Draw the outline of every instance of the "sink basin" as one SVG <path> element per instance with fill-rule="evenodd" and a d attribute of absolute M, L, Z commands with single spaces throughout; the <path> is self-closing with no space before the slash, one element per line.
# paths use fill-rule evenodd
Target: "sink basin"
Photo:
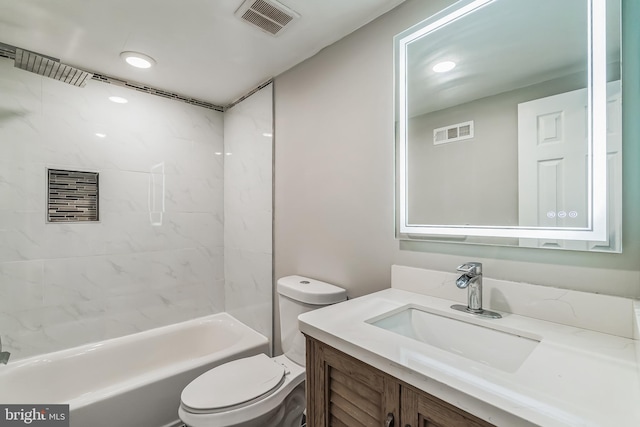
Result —
<path fill-rule="evenodd" d="M 367 320 L 368 323 L 403 336 L 408 337 L 471 360 L 508 372 L 515 372 L 541 341 L 535 338 L 478 325 L 427 311 L 414 306 L 408 306 L 401 309 Z"/>

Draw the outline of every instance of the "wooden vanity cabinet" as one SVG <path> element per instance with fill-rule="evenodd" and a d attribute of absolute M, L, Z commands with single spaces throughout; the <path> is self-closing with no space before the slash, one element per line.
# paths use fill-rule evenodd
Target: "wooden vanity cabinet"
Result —
<path fill-rule="evenodd" d="M 323 343 L 307 336 L 306 340 L 307 398 L 307 427 L 489 427 L 493 425 L 440 400 Z"/>
<path fill-rule="evenodd" d="M 399 413 L 400 384 L 393 378 L 314 339 L 307 337 L 306 367 L 307 371 L 307 427 L 329 427 L 384 426 L 389 413 L 396 418 Z"/>
<path fill-rule="evenodd" d="M 493 425 L 434 397 L 424 392 L 407 385 L 402 386 L 401 401 L 401 426 L 420 427 L 488 427 Z"/>

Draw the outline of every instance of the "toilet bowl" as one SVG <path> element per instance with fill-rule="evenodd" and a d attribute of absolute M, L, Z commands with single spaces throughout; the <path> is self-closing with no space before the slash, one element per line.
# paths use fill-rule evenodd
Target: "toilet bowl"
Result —
<path fill-rule="evenodd" d="M 183 390 L 178 412 L 180 419 L 190 427 L 300 427 L 305 405 L 305 343 L 303 335 L 297 330 L 297 318 L 299 314 L 328 305 L 346 300 L 346 291 L 334 285 L 299 276 L 288 276 L 278 280 L 281 334 L 281 342 L 284 355 L 271 358 L 263 354 L 232 361 L 212 369 L 195 379 Z"/>
<path fill-rule="evenodd" d="M 283 356 L 272 358 L 260 353 L 259 355 L 233 361 L 211 370 L 197 378 L 183 390 L 179 412 L 179 418 L 189 426 L 202 427 L 238 426 L 247 427 L 299 427 L 305 405 L 305 392 L 304 388 L 305 368 Z"/>

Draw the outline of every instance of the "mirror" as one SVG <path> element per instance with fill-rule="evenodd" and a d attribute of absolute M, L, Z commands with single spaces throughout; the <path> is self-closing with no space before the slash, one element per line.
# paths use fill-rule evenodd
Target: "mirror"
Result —
<path fill-rule="evenodd" d="M 621 153 L 620 0 L 547 0 L 525 1 L 497 0 L 464 0 L 456 3 L 395 37 L 397 156 L 397 237 L 552 248 L 621 252 Z"/>

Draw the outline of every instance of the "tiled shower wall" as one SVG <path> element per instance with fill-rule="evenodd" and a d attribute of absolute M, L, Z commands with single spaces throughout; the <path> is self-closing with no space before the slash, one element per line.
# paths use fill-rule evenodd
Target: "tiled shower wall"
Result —
<path fill-rule="evenodd" d="M 271 339 L 272 309 L 272 164 L 273 160 L 272 139 L 273 120 L 272 115 L 273 91 L 270 84 L 224 113 L 225 163 L 225 287 L 226 311 L 267 337 Z"/>
<path fill-rule="evenodd" d="M 223 113 L 92 81 L 84 88 L 78 88 L 14 68 L 11 60 L 0 58 L 0 334 L 4 350 L 12 351 L 12 360 L 139 331 L 224 310 L 223 219 Z M 47 168 L 100 172 L 100 221 L 83 223 L 46 223 L 46 172 Z M 116 104 L 107 100 L 112 94 L 129 99 L 128 104 Z"/>

